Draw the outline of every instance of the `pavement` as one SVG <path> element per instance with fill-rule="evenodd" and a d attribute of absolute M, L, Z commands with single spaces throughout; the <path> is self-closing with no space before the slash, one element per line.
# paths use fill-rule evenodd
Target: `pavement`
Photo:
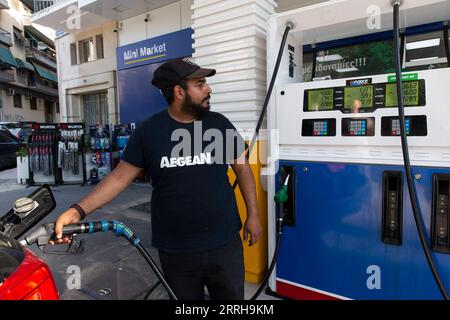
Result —
<path fill-rule="evenodd" d="M 60 254 L 66 247 L 53 247 L 47 248 L 57 253 L 43 253 L 35 246 L 28 248 L 47 263 L 52 271 L 62 300 L 140 300 L 146 298 L 150 300 L 165 300 L 169 297 L 161 284 L 154 291 L 149 292 L 159 281 L 155 274 L 137 250 L 124 239 L 115 237 L 112 233 L 99 233 L 90 235 L 80 235 L 76 241 L 76 247 L 84 241 L 84 250 L 82 254 L 72 255 Z M 90 215 L 90 221 L 105 220 L 116 220 L 125 222 L 135 233 L 141 237 L 141 243 L 159 267 L 159 262 L 157 250 L 151 246 L 151 216 L 149 210 L 149 204 L 152 190 L 151 185 L 142 183 L 132 183 L 129 187 L 110 203 Z M 0 172 L 0 215 L 7 213 L 11 208 L 15 200 L 27 196 L 33 192 L 37 187 L 26 187 L 17 183 L 16 174 L 16 168 Z M 52 222 L 73 203 L 79 200 L 91 191 L 94 186 L 86 185 L 55 186 L 52 189 L 57 205 L 54 211 L 43 220 L 41 224 Z M 248 300 L 257 289 L 257 284 L 245 283 L 245 296 Z M 264 300 L 277 300 L 263 293 L 259 299 Z"/>

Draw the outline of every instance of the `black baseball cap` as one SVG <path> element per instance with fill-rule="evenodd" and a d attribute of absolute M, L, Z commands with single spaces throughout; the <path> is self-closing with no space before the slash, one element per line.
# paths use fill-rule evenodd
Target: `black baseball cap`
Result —
<path fill-rule="evenodd" d="M 187 79 L 209 77 L 213 76 L 217 73 L 215 69 L 208 69 L 202 68 L 196 64 L 185 58 L 186 59 L 177 59 L 169 61 L 160 66 L 155 72 L 153 77 L 152 84 L 160 89 L 164 89 L 178 84 L 183 80 Z"/>

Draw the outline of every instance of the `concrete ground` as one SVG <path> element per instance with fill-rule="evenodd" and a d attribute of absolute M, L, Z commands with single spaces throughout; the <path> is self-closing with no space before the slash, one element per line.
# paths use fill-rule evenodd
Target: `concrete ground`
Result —
<path fill-rule="evenodd" d="M 111 233 L 99 233 L 87 236 L 83 235 L 79 236 L 77 243 L 84 240 L 84 253 L 77 255 L 48 254 L 42 252 L 35 246 L 29 248 L 48 264 L 52 271 L 62 299 L 93 300 L 119 300 L 142 299 L 148 295 L 148 299 L 155 300 L 168 299 L 168 295 L 160 284 L 149 296 L 148 291 L 159 281 L 140 254 L 123 238 L 117 238 Z M 141 242 L 159 267 L 157 251 L 151 245 L 151 218 L 148 211 L 152 188 L 149 184 L 134 183 L 110 203 L 90 216 L 90 221 L 105 220 L 116 220 L 125 222 L 135 233 L 141 237 Z M 4 214 L 10 210 L 15 200 L 30 195 L 37 187 L 27 187 L 17 184 L 16 175 L 16 169 L 0 172 L 0 215 Z M 57 203 L 56 209 L 41 222 L 48 223 L 55 221 L 57 217 L 73 203 L 81 198 L 92 190 L 93 186 L 72 185 L 51 187 Z M 245 292 L 246 299 L 250 298 L 257 289 L 257 285 L 246 283 Z M 259 299 L 266 300 L 272 300 L 276 298 L 262 294 Z M 62 247 L 52 247 L 47 249 L 62 251 Z M 79 271 L 80 277 L 76 277 Z"/>

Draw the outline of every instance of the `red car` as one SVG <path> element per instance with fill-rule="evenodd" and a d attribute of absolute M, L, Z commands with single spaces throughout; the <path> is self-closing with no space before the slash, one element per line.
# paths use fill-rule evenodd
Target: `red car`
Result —
<path fill-rule="evenodd" d="M 0 234 L 0 300 L 59 300 L 59 294 L 50 270 L 47 265 L 29 250 L 20 245 L 18 241 L 5 237 Z"/>
<path fill-rule="evenodd" d="M 0 300 L 59 300 L 59 294 L 49 267 L 32 252 L 23 246 L 16 240 L 22 236 L 54 209 L 55 205 L 54 199 L 49 187 L 42 187 L 29 196 L 28 201 L 28 211 L 23 211 L 16 207 L 9 212 L 4 216 L 0 218 Z M 15 203 L 25 203 L 19 200 Z"/>

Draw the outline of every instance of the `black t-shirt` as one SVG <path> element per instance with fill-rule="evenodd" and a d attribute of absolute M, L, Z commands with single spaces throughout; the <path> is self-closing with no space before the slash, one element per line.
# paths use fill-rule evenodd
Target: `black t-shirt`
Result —
<path fill-rule="evenodd" d="M 154 247 L 167 251 L 199 251 L 216 248 L 229 242 L 242 226 L 238 211 L 234 193 L 227 175 L 229 161 L 236 159 L 245 151 L 245 142 L 230 121 L 223 115 L 213 112 L 206 113 L 194 123 L 185 124 L 176 121 L 164 110 L 143 122 L 131 137 L 123 156 L 123 160 L 137 167 L 143 168 L 152 180 L 153 190 L 151 202 L 152 224 L 152 243 Z"/>

